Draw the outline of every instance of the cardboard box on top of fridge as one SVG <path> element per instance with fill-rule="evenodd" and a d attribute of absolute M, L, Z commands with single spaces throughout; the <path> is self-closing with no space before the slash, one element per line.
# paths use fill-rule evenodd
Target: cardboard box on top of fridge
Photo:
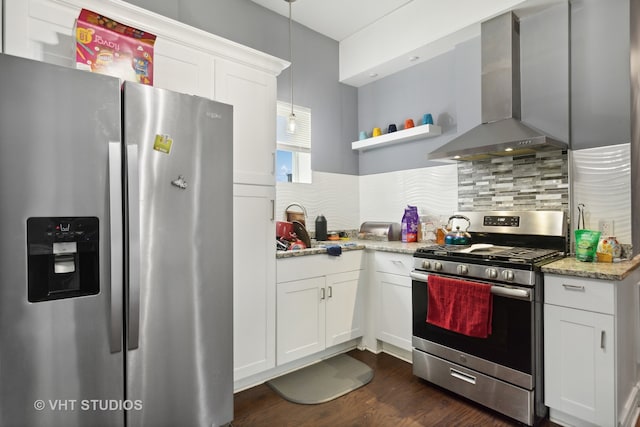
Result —
<path fill-rule="evenodd" d="M 76 68 L 113 76 L 153 86 L 153 52 L 156 36 L 151 34 L 117 22 L 109 18 L 83 8 L 76 22 Z"/>

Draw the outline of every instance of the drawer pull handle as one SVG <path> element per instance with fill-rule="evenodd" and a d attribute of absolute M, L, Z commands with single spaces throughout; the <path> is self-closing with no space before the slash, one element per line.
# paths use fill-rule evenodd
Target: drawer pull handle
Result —
<path fill-rule="evenodd" d="M 319 299 L 324 300 L 326 296 L 325 295 L 325 288 L 321 288 L 320 291 L 321 289 L 321 298 Z"/>
<path fill-rule="evenodd" d="M 605 347 L 605 341 L 606 335 L 605 337 L 605 332 L 603 329 L 601 332 L 601 344 L 600 346 L 604 351 Z"/>
<path fill-rule="evenodd" d="M 476 383 L 476 377 L 472 376 L 460 371 L 453 368 L 450 368 L 450 375 L 453 377 L 469 383 L 475 385 Z"/>
<path fill-rule="evenodd" d="M 585 291 L 585 287 L 581 285 L 574 285 L 566 284 L 562 284 L 562 285 L 566 290 L 577 291 Z"/>
<path fill-rule="evenodd" d="M 328 289 L 328 297 L 331 298 L 332 298 L 332 286 L 329 286 Z"/>

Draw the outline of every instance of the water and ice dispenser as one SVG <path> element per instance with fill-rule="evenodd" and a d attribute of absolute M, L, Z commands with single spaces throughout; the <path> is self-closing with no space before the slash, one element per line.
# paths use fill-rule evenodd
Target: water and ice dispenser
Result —
<path fill-rule="evenodd" d="M 28 275 L 28 301 L 36 302 L 98 294 L 99 290 L 99 240 L 98 217 L 33 217 L 27 219 Z"/>

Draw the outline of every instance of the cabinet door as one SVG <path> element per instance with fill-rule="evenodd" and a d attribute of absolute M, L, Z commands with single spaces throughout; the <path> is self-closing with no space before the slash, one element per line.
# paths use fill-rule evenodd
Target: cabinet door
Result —
<path fill-rule="evenodd" d="M 325 305 L 326 298 L 325 277 L 317 277 L 277 284 L 277 363 L 280 365 L 317 352 L 325 349 Z"/>
<path fill-rule="evenodd" d="M 275 228 L 272 215 L 275 192 L 274 187 L 247 186 L 234 185 L 234 345 L 234 381 L 271 368 L 275 366 L 275 246 L 274 242 Z"/>
<path fill-rule="evenodd" d="M 615 418 L 614 357 L 614 316 L 546 304 L 544 309 L 545 399 L 545 405 L 597 425 L 611 425 Z"/>
<path fill-rule="evenodd" d="M 411 278 L 407 276 L 384 273 L 377 272 L 377 276 L 378 295 L 379 299 L 377 304 L 378 308 L 376 338 L 393 345 L 411 352 L 412 346 L 411 342 L 412 334 L 412 305 Z"/>
<path fill-rule="evenodd" d="M 212 56 L 206 53 L 160 37 L 156 42 L 154 49 L 154 86 L 188 94 L 201 96 L 214 99 L 214 74 L 213 70 L 214 60 Z"/>
<path fill-rule="evenodd" d="M 360 284 L 360 270 L 356 271 L 327 275 L 326 277 L 326 346 L 329 347 L 359 337 L 363 335 L 363 307 L 362 288 Z"/>
<path fill-rule="evenodd" d="M 254 69 L 241 65 L 222 60 L 215 60 L 215 86 L 216 100 L 233 105 L 234 109 L 234 118 L 233 122 L 234 130 L 234 182 L 239 183 L 265 185 L 275 185 L 276 115 L 276 81 L 275 77 Z"/>

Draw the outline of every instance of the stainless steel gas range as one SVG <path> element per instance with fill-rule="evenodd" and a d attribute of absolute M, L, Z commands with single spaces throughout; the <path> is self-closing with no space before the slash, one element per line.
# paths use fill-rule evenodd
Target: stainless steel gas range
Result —
<path fill-rule="evenodd" d="M 567 249 L 567 219 L 563 211 L 488 211 L 484 212 L 458 212 L 469 220 L 470 245 L 428 245 L 417 250 L 414 255 L 414 268 L 412 272 L 413 358 L 413 373 L 423 379 L 461 395 L 528 425 L 533 425 L 547 414 L 543 396 L 543 339 L 542 320 L 543 286 L 540 266 L 564 256 Z M 455 308 L 449 316 L 458 316 L 457 323 L 465 323 L 466 311 L 472 310 L 476 300 L 465 298 L 450 302 L 464 286 L 478 286 L 489 294 L 489 333 L 485 336 L 478 336 L 427 320 L 429 312 L 429 299 L 433 298 L 432 310 L 442 305 Z M 448 294 L 436 294 L 436 285 L 444 280 L 446 286 L 454 286 Z"/>

